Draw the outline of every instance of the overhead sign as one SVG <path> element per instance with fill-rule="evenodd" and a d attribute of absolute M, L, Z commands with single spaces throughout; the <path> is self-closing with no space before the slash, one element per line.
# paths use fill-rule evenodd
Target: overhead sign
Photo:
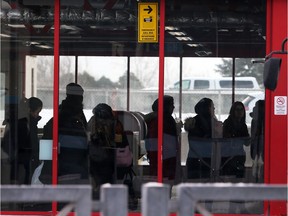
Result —
<path fill-rule="evenodd" d="M 141 43 L 157 43 L 158 41 L 158 3 L 138 3 L 138 42 Z"/>

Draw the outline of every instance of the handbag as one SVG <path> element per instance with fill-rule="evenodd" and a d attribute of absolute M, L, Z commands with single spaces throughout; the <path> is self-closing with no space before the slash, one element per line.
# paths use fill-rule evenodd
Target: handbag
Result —
<path fill-rule="evenodd" d="M 122 148 L 116 148 L 116 165 L 119 167 L 127 167 L 131 165 L 133 160 L 133 156 L 131 151 L 130 150 L 129 146 L 127 145 L 126 147 Z"/>

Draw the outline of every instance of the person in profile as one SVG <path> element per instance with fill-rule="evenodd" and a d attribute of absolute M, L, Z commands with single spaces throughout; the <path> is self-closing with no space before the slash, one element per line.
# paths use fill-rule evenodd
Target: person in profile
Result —
<path fill-rule="evenodd" d="M 17 143 L 17 159 L 12 157 L 11 164 L 11 175 L 12 181 L 15 181 L 17 183 L 30 184 L 31 175 L 33 170 L 38 166 L 39 162 L 39 158 L 38 154 L 39 150 L 38 127 L 38 122 L 41 118 L 38 114 L 42 111 L 43 103 L 38 97 L 32 97 L 28 99 L 25 98 L 20 101 L 18 111 L 18 118 L 16 127 L 17 129 L 16 133 L 14 137 Z M 10 138 L 12 131 L 10 130 L 12 125 L 8 118 L 5 121 L 6 126 L 2 144 L 3 146 L 3 150 L 8 153 L 12 151 L 10 144 Z M 19 170 L 22 165 L 24 169 L 24 181 L 18 176 Z"/>
<path fill-rule="evenodd" d="M 162 154 L 163 162 L 163 177 L 165 177 L 172 180 L 175 179 L 176 169 L 176 160 L 177 152 L 179 149 L 178 135 L 176 122 L 172 115 L 174 108 L 174 98 L 169 95 L 164 95 L 163 102 L 163 156 Z M 150 169 L 150 176 L 157 176 L 158 158 L 158 112 L 158 99 L 156 99 L 153 104 L 152 107 L 153 112 L 150 113 L 145 116 L 145 120 L 147 124 L 147 130 L 148 128 L 147 136 L 145 140 L 145 146 L 147 153 L 147 157 L 149 161 Z"/>
<path fill-rule="evenodd" d="M 196 178 L 205 177 L 203 178 L 209 177 L 210 171 L 211 157 L 201 157 L 201 159 L 189 156 L 189 153 L 192 152 L 190 145 L 191 140 L 199 138 L 209 139 L 214 138 L 222 138 L 222 122 L 217 120 L 215 115 L 215 111 L 214 102 L 209 98 L 203 98 L 194 106 L 196 116 L 187 118 L 184 123 L 184 128 L 188 133 L 189 147 L 189 151 L 188 156 L 186 161 L 187 175 L 188 178 Z"/>
<path fill-rule="evenodd" d="M 251 144 L 250 148 L 251 158 L 253 159 L 252 172 L 253 176 L 255 177 L 256 181 L 260 183 L 263 182 L 264 178 L 263 168 L 264 160 L 263 162 L 264 156 L 264 134 L 265 112 L 265 101 L 263 100 L 258 100 L 255 104 L 254 109 L 253 107 L 253 112 L 251 113 L 250 114 L 252 118 L 251 127 Z"/>
<path fill-rule="evenodd" d="M 71 83 L 66 86 L 66 97 L 59 106 L 59 139 L 60 149 L 58 157 L 58 182 L 64 184 L 70 183 L 75 184 L 87 183 L 89 178 L 88 171 L 88 150 L 87 127 L 87 122 L 83 112 L 83 96 L 84 90 L 79 84 Z M 52 181 L 52 161 L 45 161 L 41 174 L 39 178 L 42 183 L 50 184 Z M 52 139 L 53 129 L 53 118 L 51 118 L 43 128 L 43 139 Z"/>
<path fill-rule="evenodd" d="M 192 137 L 205 138 L 217 138 L 222 137 L 222 122 L 218 121 L 215 115 L 215 111 L 214 102 L 209 98 L 202 98 L 194 107 L 196 115 L 195 117 L 190 117 L 186 119 L 185 120 L 184 124 L 184 128 L 188 133 L 188 138 Z"/>
<path fill-rule="evenodd" d="M 249 137 L 248 126 L 247 128 L 246 121 L 246 117 L 245 108 L 243 103 L 239 101 L 235 101 L 231 106 L 228 118 L 224 121 L 223 126 L 223 137 L 226 138 L 238 138 Z M 235 156 L 232 158 L 228 162 L 226 157 L 222 158 L 223 164 L 225 164 L 223 168 L 222 169 L 223 174 L 226 175 L 235 175 L 235 173 L 237 177 L 243 177 L 245 168 L 244 166 L 245 160 L 245 155 L 241 155 L 241 152 L 238 153 L 240 154 Z"/>

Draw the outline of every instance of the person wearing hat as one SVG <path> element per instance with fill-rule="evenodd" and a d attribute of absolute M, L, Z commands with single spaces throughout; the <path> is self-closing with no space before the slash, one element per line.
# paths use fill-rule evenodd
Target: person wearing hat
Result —
<path fill-rule="evenodd" d="M 79 133 L 83 135 L 84 135 L 83 130 L 71 130 L 73 129 L 72 125 L 76 125 L 72 122 L 76 120 L 76 124 L 82 124 L 84 128 L 86 134 L 87 126 L 87 121 L 83 111 L 83 97 L 84 91 L 82 87 L 78 84 L 76 83 L 70 83 L 66 85 L 66 97 L 61 103 L 59 106 L 59 118 L 58 122 L 59 126 L 59 133 L 63 132 L 65 133 L 69 133 L 73 135 L 75 131 L 78 135 Z M 53 118 L 51 118 L 46 124 L 43 129 L 43 139 L 52 139 L 53 135 Z"/>
<path fill-rule="evenodd" d="M 66 97 L 62 102 L 59 107 L 59 132 L 61 131 L 62 127 L 65 127 L 66 122 L 69 121 L 76 116 L 83 125 L 86 130 L 87 128 L 87 121 L 83 111 L 83 95 L 84 91 L 82 87 L 78 84 L 74 83 L 69 83 L 66 87 Z"/>
<path fill-rule="evenodd" d="M 58 178 L 59 184 L 65 184 L 69 181 L 74 184 L 88 182 L 88 149 L 87 126 L 87 121 L 83 112 L 83 96 L 84 90 L 79 84 L 73 83 L 69 83 L 66 87 L 66 97 L 59 106 L 59 117 L 58 128 L 60 148 L 60 152 L 58 156 Z M 52 161 L 45 161 L 41 174 L 39 178 L 41 182 L 50 184 L 52 181 Z M 53 118 L 51 118 L 48 123 L 44 126 L 42 139 L 52 139 L 53 125 Z"/>

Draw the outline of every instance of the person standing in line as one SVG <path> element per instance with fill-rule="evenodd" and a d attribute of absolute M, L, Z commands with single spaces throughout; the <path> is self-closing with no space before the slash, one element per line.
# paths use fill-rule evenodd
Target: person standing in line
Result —
<path fill-rule="evenodd" d="M 194 108 L 197 115 L 194 117 L 190 117 L 186 119 L 185 120 L 184 124 L 184 128 L 188 133 L 188 138 L 190 137 L 207 138 L 215 138 L 222 137 L 222 122 L 218 121 L 215 115 L 215 109 L 213 101 L 209 98 L 202 98 L 195 106 Z"/>
<path fill-rule="evenodd" d="M 164 95 L 163 102 L 163 151 L 162 155 L 163 161 L 163 177 L 166 177 L 171 180 L 175 179 L 176 165 L 177 159 L 176 161 L 177 152 L 179 149 L 177 126 L 176 122 L 172 115 L 174 108 L 174 98 L 168 95 Z M 157 146 L 158 140 L 158 99 L 153 102 L 152 108 L 153 112 L 150 113 L 145 116 L 145 120 L 147 124 L 148 133 L 147 131 L 147 137 L 145 141 L 145 145 L 150 166 L 150 175 L 157 176 L 158 159 L 158 144 Z"/>
<path fill-rule="evenodd" d="M 258 100 L 255 104 L 254 109 L 253 107 L 253 112 L 251 113 L 250 114 L 252 118 L 251 127 L 251 144 L 250 148 L 251 158 L 253 159 L 252 172 L 256 182 L 260 183 L 264 181 L 264 171 L 263 167 L 264 161 L 264 131 L 265 119 L 265 100 Z"/>
<path fill-rule="evenodd" d="M 239 101 L 235 101 L 231 106 L 228 118 L 224 121 L 223 126 L 223 137 L 226 138 L 232 138 L 249 137 L 248 126 L 247 128 L 246 121 L 246 117 L 245 108 L 243 103 Z M 224 164 L 225 163 L 224 167 L 222 169 L 223 174 L 226 175 L 235 175 L 235 173 L 237 177 L 243 177 L 245 168 L 244 166 L 245 160 L 245 155 L 241 155 L 240 156 L 241 152 L 239 152 L 239 155 L 235 156 L 227 162 L 228 158 L 223 156 L 222 160 Z M 242 153 L 244 154 L 244 148 Z"/>
<path fill-rule="evenodd" d="M 222 138 L 222 122 L 217 120 L 215 115 L 215 111 L 214 102 L 209 98 L 202 98 L 194 107 L 196 115 L 195 117 L 190 117 L 185 120 L 184 124 L 184 128 L 188 133 L 188 139 L 199 138 L 204 138 L 208 139 L 215 138 Z M 210 167 L 206 164 L 211 165 L 211 158 L 202 158 L 202 160 L 195 158 L 190 157 L 188 152 L 188 156 L 186 161 L 187 173 L 187 177 L 190 178 L 208 177 L 210 174 Z M 189 147 L 189 152 L 192 150 Z"/>
<path fill-rule="evenodd" d="M 231 107 L 228 118 L 224 121 L 223 126 L 223 136 L 224 138 L 243 137 L 249 137 L 248 128 L 246 124 L 246 117 L 245 108 L 243 103 L 239 101 L 235 101 Z"/>
<path fill-rule="evenodd" d="M 40 163 L 39 158 L 39 144 L 38 127 L 37 125 L 41 118 L 41 116 L 39 115 L 43 107 L 43 103 L 39 98 L 35 97 L 31 97 L 28 102 L 29 102 L 30 113 L 29 117 L 30 116 L 29 120 L 30 120 L 29 124 L 30 132 L 30 138 L 32 150 L 31 161 L 31 169 L 33 172 Z"/>
<path fill-rule="evenodd" d="M 41 118 L 39 115 L 43 107 L 43 103 L 40 99 L 35 97 L 32 97 L 28 99 L 25 98 L 20 101 L 18 109 L 18 119 L 15 126 L 11 125 L 13 123 L 7 118 L 4 123 L 5 125 L 5 131 L 1 146 L 5 152 L 7 152 L 10 158 L 11 164 L 11 180 L 16 183 L 23 184 L 30 184 L 31 175 L 33 170 L 37 167 L 38 163 L 37 158 L 38 160 L 37 153 L 39 150 L 38 127 L 37 126 L 38 122 Z M 16 133 L 14 138 L 16 142 L 16 148 L 12 146 L 10 136 L 13 136 L 14 131 L 11 131 L 12 128 L 17 128 Z M 19 176 L 19 170 L 23 165 L 24 171 L 24 176 Z M 15 153 L 15 149 L 17 150 Z"/>
<path fill-rule="evenodd" d="M 115 138 L 115 120 L 112 109 L 109 105 L 104 103 L 99 103 L 93 110 L 93 115 L 88 123 L 88 130 L 90 134 L 89 149 L 89 164 L 90 162 L 89 172 L 91 177 L 91 181 L 93 188 L 93 198 L 99 198 L 100 186 L 106 183 L 115 183 L 116 177 L 116 157 L 115 159 L 116 154 L 115 149 L 116 149 Z"/>
<path fill-rule="evenodd" d="M 83 112 L 83 96 L 84 90 L 79 84 L 73 83 L 69 83 L 66 87 L 66 97 L 59 106 L 59 137 L 60 149 L 58 157 L 58 182 L 65 184 L 69 181 L 74 184 L 85 183 L 89 181 L 88 168 L 88 150 L 87 127 L 87 121 Z M 45 161 L 41 174 L 39 178 L 42 183 L 51 184 L 52 182 L 52 161 Z M 51 118 L 43 128 L 43 139 L 52 139 L 53 127 L 53 118 Z"/>

